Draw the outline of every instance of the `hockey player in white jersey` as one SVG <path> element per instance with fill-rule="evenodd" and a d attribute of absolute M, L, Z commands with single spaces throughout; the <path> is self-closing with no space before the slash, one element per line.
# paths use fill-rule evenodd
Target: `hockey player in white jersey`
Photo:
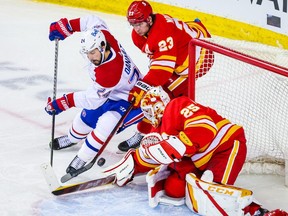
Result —
<path fill-rule="evenodd" d="M 76 32 L 82 32 L 80 53 L 87 59 L 88 65 L 88 73 L 93 82 L 92 86 L 83 91 L 68 93 L 57 99 L 52 101 L 48 97 L 48 102 L 45 108 L 46 112 L 51 115 L 55 113 L 56 115 L 72 107 L 83 108 L 83 110 L 76 116 L 70 129 L 68 135 L 56 138 L 50 144 L 51 148 L 57 150 L 69 147 L 84 139 L 85 141 L 78 152 L 76 156 L 69 165 L 66 172 L 71 174 L 82 167 L 89 161 L 93 159 L 121 117 L 129 106 L 128 97 L 129 92 L 136 83 L 138 79 L 142 77 L 138 69 L 121 45 L 117 41 L 110 32 L 105 22 L 98 17 L 93 15 L 89 15 L 84 17 L 70 20 L 63 18 L 58 21 L 51 24 L 49 38 L 52 41 L 57 39 L 62 40 Z M 135 123 L 143 117 L 140 107 L 138 110 L 132 110 L 124 123 L 129 121 L 130 125 Z M 135 121 L 130 119 L 136 119 Z"/>

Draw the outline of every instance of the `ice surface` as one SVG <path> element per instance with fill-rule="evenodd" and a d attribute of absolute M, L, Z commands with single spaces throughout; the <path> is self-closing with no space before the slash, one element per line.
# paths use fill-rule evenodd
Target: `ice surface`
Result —
<path fill-rule="evenodd" d="M 84 10 L 22 0 L 0 0 L 0 95 L 1 99 L 0 110 L 1 128 L 0 141 L 1 145 L 0 158 L 0 215 L 4 216 L 49 215 L 157 215 L 182 215 L 193 214 L 184 206 L 180 207 L 162 206 L 152 209 L 148 206 L 147 187 L 144 180 L 139 181 L 124 188 L 108 187 L 61 197 L 53 196 L 50 192 L 40 169 L 40 164 L 50 161 L 50 151 L 48 144 L 51 138 L 51 117 L 44 112 L 44 107 L 48 96 L 52 96 L 54 67 L 54 43 L 48 40 L 49 24 L 63 17 L 73 18 L 92 13 L 98 14 L 105 20 L 116 37 L 126 49 L 143 72 L 147 71 L 148 59 L 133 46 L 130 37 L 130 28 L 124 17 L 110 15 Z M 83 67 L 84 62 L 79 52 L 78 35 L 74 35 L 59 44 L 58 87 L 57 96 L 72 91 L 85 89 L 91 83 Z M 284 185 L 284 177 L 272 176 L 240 176 L 236 185 L 248 188 L 253 190 L 257 199 L 262 202 L 264 206 L 270 209 L 282 208 L 287 211 L 288 189 Z M 78 150 L 79 145 L 72 148 L 54 153 L 53 166 L 58 177 L 65 173 L 65 169 Z M 74 116 L 79 110 L 73 109 L 56 116 L 56 127 L 55 136 L 64 135 L 69 127 Z M 121 155 L 115 155 L 110 152 L 115 151 L 118 142 L 127 138 L 134 133 L 131 127 L 126 133 L 112 139 L 111 147 L 107 149 L 106 156 L 110 158 L 106 165 L 120 159 Z M 77 182 L 92 179 L 97 167 L 94 167 L 86 173 L 71 181 Z"/>

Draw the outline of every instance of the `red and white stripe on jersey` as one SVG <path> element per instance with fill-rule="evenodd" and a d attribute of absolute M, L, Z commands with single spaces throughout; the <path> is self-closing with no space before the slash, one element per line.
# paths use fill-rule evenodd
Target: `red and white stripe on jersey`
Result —
<path fill-rule="evenodd" d="M 138 148 L 137 150 L 136 148 L 135 154 L 133 156 L 135 163 L 135 169 L 136 171 L 141 173 L 142 172 L 146 172 L 150 170 L 155 168 L 160 165 L 160 164 L 156 162 L 150 158 L 146 155 L 145 155 L 144 151 L 140 150 L 140 148 Z"/>
<path fill-rule="evenodd" d="M 185 120 L 184 129 L 184 130 L 188 128 L 198 127 L 205 128 L 212 132 L 213 135 L 215 136 L 217 132 L 218 129 L 216 125 L 213 120 L 212 120 L 210 116 L 206 115 L 200 115 L 193 118 L 189 118 L 186 122 Z"/>
<path fill-rule="evenodd" d="M 150 70 L 162 70 L 166 71 L 170 73 L 173 73 L 175 66 L 176 57 L 175 56 L 163 55 L 157 58 L 152 60 L 150 64 Z"/>
<path fill-rule="evenodd" d="M 228 120 L 224 120 L 217 123 L 218 130 L 216 135 L 212 142 L 207 146 L 204 147 L 206 148 L 203 152 L 199 151 L 201 153 L 197 153 L 193 156 L 192 157 L 192 161 L 194 162 L 195 166 L 199 168 L 205 165 L 208 163 L 214 152 L 217 148 L 225 142 L 233 135 L 234 135 L 234 132 L 241 128 L 240 126 L 233 124 L 231 124 Z"/>

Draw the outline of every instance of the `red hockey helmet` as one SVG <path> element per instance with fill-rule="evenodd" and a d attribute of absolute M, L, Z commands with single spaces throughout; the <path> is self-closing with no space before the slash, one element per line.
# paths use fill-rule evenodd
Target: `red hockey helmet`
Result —
<path fill-rule="evenodd" d="M 143 22 L 147 20 L 148 18 L 153 12 L 151 5 L 146 1 L 142 0 L 138 1 L 133 1 L 130 5 L 127 11 L 127 16 L 128 22 L 133 24 Z"/>

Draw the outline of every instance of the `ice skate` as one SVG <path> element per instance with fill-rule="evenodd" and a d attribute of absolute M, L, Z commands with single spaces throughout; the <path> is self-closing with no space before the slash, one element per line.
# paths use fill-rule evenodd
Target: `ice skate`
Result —
<path fill-rule="evenodd" d="M 67 173 L 74 177 L 75 177 L 79 174 L 77 174 L 77 170 L 81 169 L 86 163 L 86 162 L 81 159 L 77 156 L 75 156 L 75 157 L 71 162 L 68 167 L 67 166 L 66 173 Z"/>
<path fill-rule="evenodd" d="M 52 144 L 52 142 L 49 143 L 50 148 L 53 148 L 53 150 L 58 150 L 70 147 L 71 146 L 78 144 L 76 143 L 72 143 L 68 137 L 69 136 L 65 135 L 54 139 Z"/>
<path fill-rule="evenodd" d="M 129 149 L 133 148 L 135 149 L 139 147 L 140 145 L 140 143 L 143 137 L 144 137 L 141 133 L 137 132 L 132 136 L 132 137 L 127 140 L 122 142 L 118 145 L 118 149 L 123 152 L 127 152 Z"/>

